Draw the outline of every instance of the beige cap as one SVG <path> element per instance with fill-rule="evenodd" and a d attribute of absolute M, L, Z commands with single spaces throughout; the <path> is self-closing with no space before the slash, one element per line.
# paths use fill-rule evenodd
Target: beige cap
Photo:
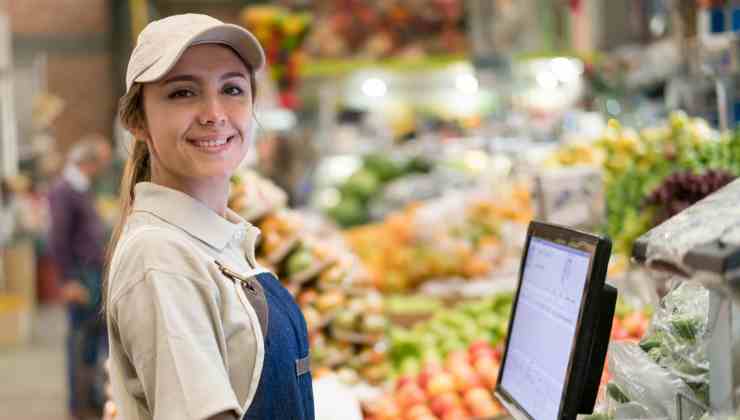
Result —
<path fill-rule="evenodd" d="M 187 48 L 194 45 L 212 43 L 224 44 L 232 48 L 247 63 L 252 67 L 255 72 L 263 67 L 265 60 L 264 52 L 257 39 L 247 30 L 237 25 L 226 24 L 219 20 L 209 16 L 200 14 L 182 14 L 171 16 L 149 23 L 138 36 L 137 44 L 132 53 L 128 64 L 126 76 L 126 86 L 127 92 L 135 82 L 145 83 L 159 80 L 174 66 Z"/>

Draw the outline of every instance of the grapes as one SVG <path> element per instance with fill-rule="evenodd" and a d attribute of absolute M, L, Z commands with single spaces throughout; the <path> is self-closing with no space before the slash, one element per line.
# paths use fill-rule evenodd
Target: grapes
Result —
<path fill-rule="evenodd" d="M 667 177 L 646 197 L 645 204 L 656 208 L 654 223 L 659 224 L 689 207 L 714 192 L 723 187 L 735 179 L 735 175 L 727 171 L 714 169 L 710 169 L 700 173 L 696 173 L 686 170 L 673 173 Z"/>

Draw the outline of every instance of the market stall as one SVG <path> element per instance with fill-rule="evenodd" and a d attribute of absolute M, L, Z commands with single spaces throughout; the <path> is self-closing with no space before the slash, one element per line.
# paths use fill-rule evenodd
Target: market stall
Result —
<path fill-rule="evenodd" d="M 531 17 L 513 5 L 490 8 L 480 1 L 471 9 L 492 14 L 475 18 L 471 29 L 460 2 L 428 1 L 378 3 L 326 1 L 321 6 L 248 6 L 236 16 L 266 47 L 275 94 L 271 115 L 256 148 L 259 156 L 233 177 L 229 206 L 262 230 L 257 260 L 280 277 L 301 308 L 309 330 L 317 401 L 328 392 L 342 393 L 352 413 L 370 420 L 492 419 L 511 415 L 495 396 L 525 262 L 527 230 L 532 220 L 562 224 L 612 239 L 605 280 L 620 291 L 611 322 L 609 362 L 590 366 L 601 375 L 595 418 L 695 418 L 700 415 L 735 413 L 727 395 L 736 383 L 720 372 L 730 369 L 727 305 L 734 292 L 727 284 L 733 254 L 698 273 L 695 264 L 668 258 L 686 275 L 722 294 L 691 283 L 668 282 L 634 260 L 654 261 L 645 253 L 645 233 L 652 244 L 646 249 L 661 249 L 680 236 L 655 234 L 685 215 L 694 215 L 681 227 L 696 227 L 684 251 L 716 238 L 703 225 L 704 218 L 734 223 L 734 214 L 695 215 L 693 206 L 717 192 L 725 195 L 740 172 L 740 132 L 731 130 L 734 95 L 707 97 L 706 86 L 737 73 L 734 44 L 709 29 L 685 24 L 713 18 L 732 23 L 737 11 L 733 6 L 681 1 L 673 9 L 660 2 L 649 2 L 656 7 L 599 6 L 587 1 L 544 7 Z M 602 53 L 553 49 L 573 36 L 573 45 L 592 45 L 599 42 L 583 21 L 600 22 L 610 13 L 624 26 L 631 13 L 645 23 L 637 44 Z M 618 46 L 616 23 L 606 22 L 604 31 L 617 39 L 602 43 Z M 495 63 L 481 61 L 483 49 L 497 47 Z M 533 44 L 547 45 L 552 51 L 534 52 Z M 712 73 L 702 73 L 700 63 L 711 64 Z M 538 26 L 538 31 L 520 31 L 525 24 Z M 720 270 L 723 281 L 704 272 Z M 468 28 L 475 33 L 472 46 L 466 37 Z M 485 24 L 494 19 L 502 25 L 493 29 Z"/>

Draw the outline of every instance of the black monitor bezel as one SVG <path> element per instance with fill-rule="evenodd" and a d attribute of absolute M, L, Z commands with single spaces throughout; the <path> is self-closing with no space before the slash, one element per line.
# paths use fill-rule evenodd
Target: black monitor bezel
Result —
<path fill-rule="evenodd" d="M 502 385 L 503 375 L 506 364 L 511 330 L 514 321 L 524 270 L 524 264 L 527 258 L 531 239 L 536 237 L 560 244 L 579 243 L 588 245 L 593 249 L 589 263 L 589 268 L 574 338 L 573 350 L 568 365 L 564 387 L 564 392 L 558 412 L 558 419 L 575 419 L 581 409 L 580 398 L 586 383 L 585 369 L 589 369 L 588 362 L 599 319 L 599 308 L 600 298 L 605 286 L 605 279 L 611 251 L 611 241 L 607 238 L 602 237 L 563 226 L 534 221 L 529 226 L 520 265 L 519 278 L 509 320 L 505 348 L 501 362 L 501 370 L 497 380 L 496 393 L 508 409 L 515 410 L 528 419 L 535 420 Z"/>

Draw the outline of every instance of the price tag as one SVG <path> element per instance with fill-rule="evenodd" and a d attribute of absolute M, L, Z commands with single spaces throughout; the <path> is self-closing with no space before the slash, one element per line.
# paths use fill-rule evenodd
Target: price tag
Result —
<path fill-rule="evenodd" d="M 593 229 L 602 224 L 604 220 L 605 209 L 603 181 L 601 172 L 598 168 L 588 167 L 574 167 L 545 170 L 539 173 L 536 179 L 536 186 L 539 206 L 538 215 L 540 219 L 548 222 L 572 227 Z"/>

